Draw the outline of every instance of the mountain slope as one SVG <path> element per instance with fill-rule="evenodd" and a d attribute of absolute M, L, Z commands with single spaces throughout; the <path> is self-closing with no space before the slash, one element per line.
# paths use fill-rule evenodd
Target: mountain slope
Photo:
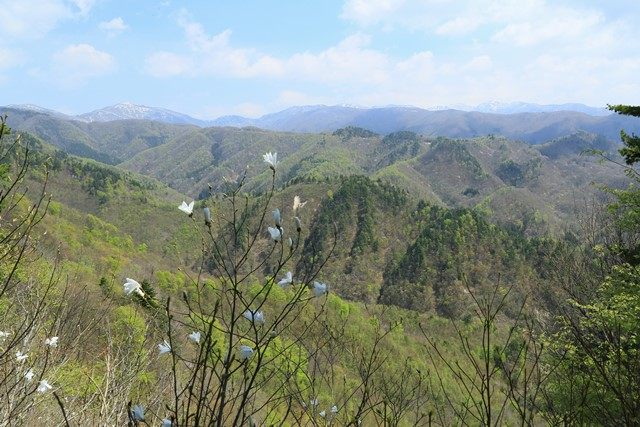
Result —
<path fill-rule="evenodd" d="M 89 158 L 110 164 L 117 164 L 139 152 L 165 143 L 178 136 L 198 128 L 191 125 L 170 124 L 146 120 L 125 120 L 106 122 L 95 122 L 89 123 L 57 117 L 45 112 L 20 109 L 4 108 L 0 113 L 8 115 L 7 124 L 15 130 L 32 133 L 47 142 L 71 154 Z"/>
<path fill-rule="evenodd" d="M 174 124 L 188 124 L 200 126 L 204 126 L 208 123 L 202 120 L 196 119 L 188 115 L 163 108 L 155 107 L 151 107 L 129 103 L 120 103 L 76 116 L 79 120 L 90 122 L 106 122 L 120 120 L 148 120 Z"/>
<path fill-rule="evenodd" d="M 338 176 L 365 175 L 388 182 L 408 191 L 416 198 L 422 198 L 450 207 L 477 207 L 495 214 L 496 219 L 523 227 L 534 233 L 542 232 L 545 227 L 557 228 L 574 214 L 573 193 L 598 194 L 591 181 L 622 187 L 626 180 L 621 170 L 610 164 L 600 164 L 596 158 L 581 155 L 582 147 L 601 137 L 580 132 L 571 137 L 575 142 L 564 147 L 566 153 L 559 157 L 550 154 L 550 145 L 535 146 L 494 136 L 460 140 L 441 138 L 427 138 L 405 131 L 382 137 L 362 129 L 348 128 L 329 134 L 318 134 L 271 132 L 252 128 L 211 128 L 194 131 L 185 138 L 177 138 L 169 143 L 140 153 L 121 165 L 130 170 L 152 176 L 193 197 L 206 194 L 210 184 L 214 190 L 224 187 L 226 180 L 241 175 L 247 166 L 247 186 L 255 191 L 267 176 L 260 156 L 269 151 L 277 151 L 280 159 L 278 185 L 290 182 L 316 182 L 334 179 Z M 607 143 L 614 155 L 616 146 Z M 562 139 L 552 144 L 561 145 Z"/>

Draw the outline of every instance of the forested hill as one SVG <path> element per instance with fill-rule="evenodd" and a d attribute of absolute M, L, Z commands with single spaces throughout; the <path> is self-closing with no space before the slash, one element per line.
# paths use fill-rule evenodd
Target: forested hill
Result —
<path fill-rule="evenodd" d="M 140 131 L 148 145 L 128 160 L 111 165 L 69 154 L 77 135 L 71 129 L 98 131 L 90 124 L 67 124 L 51 134 L 1 132 L 0 203 L 2 269 L 0 357 L 8 370 L 0 382 L 11 387 L 9 404 L 0 404 L 2 420 L 63 419 L 98 425 L 144 416 L 171 426 L 174 420 L 217 405 L 245 422 L 279 423 L 290 418 L 303 423 L 423 425 L 435 417 L 442 426 L 482 419 L 487 406 L 507 408 L 497 417 L 506 423 L 570 420 L 586 424 L 596 412 L 631 421 L 637 392 L 619 395 L 609 373 L 633 383 L 637 356 L 625 343 L 637 341 L 637 192 L 633 172 L 620 167 L 619 146 L 599 135 L 579 132 L 535 146 L 492 135 L 468 139 L 431 138 L 407 130 L 381 135 L 363 128 L 347 127 L 321 134 L 275 132 L 252 128 L 197 128 L 140 121 L 101 123 L 103 136 L 81 143 L 98 153 L 121 153 Z M 582 153 L 593 149 L 618 163 Z M 484 406 L 482 390 L 495 390 Z M 219 403 L 223 388 L 230 403 Z M 612 400 L 625 406 L 602 408 Z M 210 421 L 221 415 L 208 413 L 201 416 Z M 171 130 L 169 139 L 152 139 Z M 67 136 L 67 145 L 58 145 L 60 135 Z"/>
<path fill-rule="evenodd" d="M 602 136 L 609 140 L 618 140 L 620 128 L 640 134 L 640 127 L 637 122 L 627 117 L 614 114 L 604 115 L 591 115 L 576 111 L 545 111 L 499 114 L 486 112 L 451 110 L 431 111 L 413 107 L 358 108 L 335 106 L 316 106 L 296 107 L 254 119 L 231 116 L 208 122 L 194 119 L 182 120 L 183 115 L 162 109 L 128 105 L 134 110 L 134 114 L 123 114 L 121 109 L 106 109 L 95 117 L 105 117 L 109 119 L 93 121 L 88 119 L 91 115 L 70 116 L 40 108 L 0 107 L 0 113 L 9 115 L 9 123 L 14 129 L 30 131 L 46 139 L 51 143 L 76 154 L 114 163 L 126 160 L 134 154 L 166 142 L 199 125 L 221 127 L 229 126 L 244 127 L 250 126 L 273 131 L 316 133 L 330 133 L 345 127 L 361 127 L 383 135 L 400 131 L 411 131 L 422 135 L 455 138 L 469 138 L 494 135 L 535 144 L 545 143 L 549 140 L 582 131 Z"/>
<path fill-rule="evenodd" d="M 304 134 L 273 132 L 256 129 L 211 128 L 195 131 L 186 136 L 140 153 L 120 166 L 127 169 L 155 177 L 178 190 L 195 197 L 207 192 L 210 184 L 214 189 L 224 188 L 225 179 L 238 174 L 248 166 L 248 187 L 259 189 L 266 175 L 260 168 L 260 153 L 267 149 L 277 151 L 281 161 L 278 182 L 321 181 L 343 175 L 364 175 L 390 183 L 408 191 L 414 199 L 422 198 L 450 207 L 474 207 L 485 210 L 497 218 L 525 222 L 527 227 L 545 224 L 553 228 L 570 219 L 576 206 L 573 197 L 576 191 L 586 195 L 600 193 L 591 183 L 596 182 L 624 187 L 626 179 L 620 169 L 611 164 L 603 163 L 596 157 L 582 154 L 586 149 L 600 149 L 615 155 L 616 144 L 601 137 L 583 132 L 537 146 L 493 136 L 459 140 L 426 137 L 406 131 L 381 136 L 365 129 L 349 127 L 327 134 Z"/>
<path fill-rule="evenodd" d="M 266 149 L 278 152 L 281 160 L 279 184 L 301 180 L 315 181 L 356 174 L 384 180 L 408 191 L 412 197 L 451 207 L 474 207 L 486 211 L 495 219 L 521 224 L 533 231 L 558 230 L 565 221 L 573 221 L 576 192 L 586 195 L 600 194 L 591 182 L 622 187 L 626 181 L 620 169 L 583 153 L 587 150 L 601 150 L 616 155 L 618 143 L 600 134 L 582 131 L 564 135 L 572 121 L 567 119 L 557 133 L 563 136 L 532 145 L 495 135 L 466 139 L 431 137 L 405 130 L 383 135 L 364 128 L 349 126 L 327 133 L 301 133 L 279 132 L 250 128 L 201 128 L 191 125 L 170 124 L 145 120 L 129 120 L 86 123 L 58 117 L 48 112 L 9 110 L 9 123 L 35 135 L 68 153 L 91 158 L 156 178 L 178 191 L 195 198 L 207 193 L 209 188 L 222 189 L 226 180 L 241 173 L 248 166 L 248 187 L 259 191 L 265 175 L 259 175 L 260 156 Z M 592 120 L 604 120 L 617 129 L 620 116 L 585 116 Z M 518 119 L 520 129 L 532 125 L 525 114 Z"/>

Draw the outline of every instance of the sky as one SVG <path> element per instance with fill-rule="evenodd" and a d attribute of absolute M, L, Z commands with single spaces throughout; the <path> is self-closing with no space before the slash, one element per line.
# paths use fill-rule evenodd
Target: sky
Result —
<path fill-rule="evenodd" d="M 576 102 L 599 107 L 609 103 L 640 103 L 640 0 L 314 0 L 181 1 L 173 0 L 0 0 L 0 104 L 34 104 L 74 115 L 122 102 L 167 108 L 207 120 L 232 113 L 252 117 L 294 106 L 318 104 L 363 106 L 410 105 L 421 107 L 473 105 L 491 101 L 550 104 Z"/>

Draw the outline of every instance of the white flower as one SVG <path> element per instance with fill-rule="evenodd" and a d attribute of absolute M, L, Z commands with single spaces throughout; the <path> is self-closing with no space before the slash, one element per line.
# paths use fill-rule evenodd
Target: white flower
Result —
<path fill-rule="evenodd" d="M 320 412 L 319 415 L 321 417 L 325 417 L 326 415 L 326 411 L 324 410 Z"/>
<path fill-rule="evenodd" d="M 277 242 L 282 238 L 283 228 L 280 228 L 268 227 L 268 230 L 272 239 L 275 241 L 273 242 Z"/>
<path fill-rule="evenodd" d="M 145 420 L 144 409 L 142 405 L 138 404 L 132 407 L 131 412 L 132 417 L 134 421 L 143 421 Z"/>
<path fill-rule="evenodd" d="M 160 355 L 171 352 L 171 347 L 167 340 L 165 339 L 162 343 L 158 344 L 158 348 L 159 352 Z"/>
<path fill-rule="evenodd" d="M 37 392 L 42 393 L 44 393 L 49 390 L 53 388 L 52 387 L 48 382 L 46 379 L 39 381 L 39 385 L 37 388 Z"/>
<path fill-rule="evenodd" d="M 261 311 L 254 312 L 250 310 L 247 310 L 243 313 L 243 317 L 252 322 L 257 323 L 264 324 L 265 322 L 264 313 Z"/>
<path fill-rule="evenodd" d="M 170 419 L 165 418 L 161 420 L 163 421 L 162 422 L 161 427 L 172 427 L 173 423 Z"/>
<path fill-rule="evenodd" d="M 275 170 L 277 166 L 278 161 L 277 160 L 277 153 L 273 153 L 269 152 L 265 154 L 264 153 L 263 158 L 264 162 L 268 164 L 271 169 L 275 172 Z"/>
<path fill-rule="evenodd" d="M 189 334 L 188 338 L 194 342 L 198 344 L 200 343 L 201 335 L 202 334 L 198 331 L 195 331 L 190 334 Z"/>
<path fill-rule="evenodd" d="M 211 215 L 211 211 L 209 207 L 206 207 L 203 209 L 205 221 L 205 225 L 210 226 L 212 222 Z"/>
<path fill-rule="evenodd" d="M 246 345 L 241 345 L 240 348 L 240 355 L 242 360 L 245 360 L 252 356 L 253 352 L 254 354 L 254 349 Z"/>
<path fill-rule="evenodd" d="M 286 273 L 285 277 L 281 279 L 278 283 L 279 286 L 284 287 L 292 283 L 292 274 L 290 271 Z"/>
<path fill-rule="evenodd" d="M 28 358 L 28 356 L 27 354 L 23 354 L 21 351 L 17 351 L 16 354 L 16 359 L 18 362 L 22 362 Z"/>
<path fill-rule="evenodd" d="M 302 203 L 300 197 L 296 195 L 294 198 L 293 207 L 293 211 L 295 212 L 306 205 L 307 201 L 303 202 Z"/>
<path fill-rule="evenodd" d="M 279 229 L 281 226 L 281 214 L 279 209 L 277 207 L 276 209 L 272 211 L 272 214 L 276 225 Z"/>
<path fill-rule="evenodd" d="M 317 282 L 319 281 L 314 281 L 313 290 L 314 295 L 317 297 L 322 296 L 322 295 L 327 293 L 328 287 L 325 283 Z"/>
<path fill-rule="evenodd" d="M 310 400 L 310 405 L 313 406 L 318 406 L 319 403 L 317 398 L 314 398 Z"/>
<path fill-rule="evenodd" d="M 294 220 L 296 224 L 296 231 L 299 232 L 300 232 L 302 228 L 301 221 L 298 216 L 294 217 Z"/>
<path fill-rule="evenodd" d="M 291 237 L 289 237 L 287 241 L 289 247 L 292 248 L 293 248 L 293 241 Z"/>
<path fill-rule="evenodd" d="M 331 408 L 331 412 L 334 414 L 338 413 L 338 409 L 336 405 L 333 405 Z"/>
<path fill-rule="evenodd" d="M 0 342 L 5 341 L 3 340 L 10 336 L 11 333 L 6 331 L 0 331 Z"/>
<path fill-rule="evenodd" d="M 142 289 L 141 284 L 134 280 L 135 279 L 126 278 L 126 281 L 123 286 L 124 286 L 124 291 L 127 295 L 131 295 L 134 292 L 143 297 L 144 297 L 144 292 Z"/>
<path fill-rule="evenodd" d="M 45 345 L 47 345 L 51 347 L 57 347 L 58 343 L 59 337 L 55 336 L 50 338 L 45 339 Z"/>
<path fill-rule="evenodd" d="M 27 381 L 31 381 L 35 374 L 33 371 L 33 369 L 29 369 L 25 374 L 24 377 Z"/>
<path fill-rule="evenodd" d="M 178 208 L 182 211 L 190 216 L 193 214 L 194 202 L 196 201 L 193 201 L 189 204 L 187 204 L 184 200 L 181 205 Z"/>

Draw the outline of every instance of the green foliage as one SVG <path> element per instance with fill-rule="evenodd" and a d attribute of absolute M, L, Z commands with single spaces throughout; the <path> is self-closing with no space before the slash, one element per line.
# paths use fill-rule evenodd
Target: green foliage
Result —
<path fill-rule="evenodd" d="M 341 137 L 343 141 L 353 138 L 369 138 L 377 136 L 377 134 L 371 131 L 359 127 L 351 126 L 346 126 L 348 127 L 338 129 L 332 133 L 334 134 L 332 135 Z"/>
<path fill-rule="evenodd" d="M 147 327 L 145 319 L 141 313 L 137 312 L 135 308 L 129 305 L 117 307 L 113 312 L 113 336 L 117 343 L 121 345 L 133 345 L 133 348 L 140 349 L 145 341 Z"/>
<path fill-rule="evenodd" d="M 134 190 L 139 189 L 154 189 L 154 184 L 149 181 L 145 182 L 137 179 L 132 179 L 128 178 L 126 173 L 113 167 L 109 167 L 90 161 L 71 158 L 67 158 L 65 164 L 68 170 L 71 174 L 82 182 L 83 189 L 91 195 L 96 196 L 101 203 L 104 204 L 114 197 L 115 194 L 125 191 L 125 183 Z"/>
<path fill-rule="evenodd" d="M 334 232 L 334 223 L 337 232 L 343 242 L 347 236 L 353 236 L 349 249 L 350 256 L 357 256 L 367 250 L 373 250 L 377 249 L 376 216 L 377 208 L 382 207 L 391 215 L 398 214 L 400 210 L 407 202 L 407 197 L 405 193 L 395 187 L 360 176 L 351 176 L 344 179 L 339 188 L 329 197 L 321 205 L 310 227 L 309 235 L 305 241 L 302 259 L 317 257 L 321 258 Z"/>
<path fill-rule="evenodd" d="M 57 373 L 56 378 L 56 382 L 61 388 L 65 396 L 71 396 L 85 399 L 91 397 L 94 393 L 98 392 L 97 384 L 99 384 L 104 380 L 101 376 L 95 372 L 95 368 L 79 364 L 78 362 L 69 362 L 62 367 Z"/>
<path fill-rule="evenodd" d="M 500 273 L 511 281 L 520 269 L 517 265 L 522 264 L 522 256 L 518 247 L 507 232 L 490 223 L 476 211 L 461 209 L 453 210 L 422 204 L 423 208 L 414 214 L 414 218 L 421 226 L 419 235 L 399 258 L 391 261 L 385 271 L 379 302 L 422 311 L 436 309 L 439 314 L 451 317 L 459 317 L 464 311 L 464 294 L 460 281 L 466 276 L 476 287 L 499 279 Z"/>
<path fill-rule="evenodd" d="M 536 173 L 540 166 L 540 159 L 535 159 L 523 164 L 516 163 L 514 160 L 508 159 L 501 163 L 498 167 L 496 173 L 497 176 L 510 185 L 518 187 L 523 186 L 528 181 L 536 177 Z"/>
<path fill-rule="evenodd" d="M 156 309 L 160 307 L 160 305 L 156 297 L 156 292 L 152 285 L 147 280 L 143 280 L 140 284 L 142 289 L 144 293 L 144 297 L 136 293 L 134 297 L 138 302 L 142 306 L 149 309 Z"/>
<path fill-rule="evenodd" d="M 553 399 L 560 412 L 565 413 L 573 422 L 578 424 L 596 422 L 600 424 L 634 425 L 640 422 L 639 402 L 640 401 L 640 267 L 627 265 L 616 266 L 600 287 L 594 300 L 587 304 L 575 304 L 581 314 L 577 319 L 568 319 L 564 328 L 549 341 L 560 362 L 550 388 L 554 394 Z M 582 400 L 582 404 L 575 404 L 578 399 Z"/>
<path fill-rule="evenodd" d="M 640 137 L 632 133 L 631 135 L 627 134 L 624 130 L 621 130 L 621 138 L 625 148 L 620 149 L 620 153 L 624 158 L 628 165 L 632 165 L 640 161 Z M 640 106 L 618 105 L 608 105 L 609 109 L 623 115 L 628 115 L 638 117 L 640 117 Z"/>
<path fill-rule="evenodd" d="M 133 241 L 132 237 L 127 235 L 123 236 L 117 227 L 104 221 L 93 215 L 89 214 L 86 218 L 86 222 L 84 236 L 88 244 L 92 244 L 99 241 L 104 241 L 118 248 L 129 250 L 133 249 Z"/>
<path fill-rule="evenodd" d="M 186 286 L 186 278 L 184 274 L 180 272 L 174 273 L 170 271 L 158 270 L 155 275 L 156 281 L 159 288 L 168 293 L 173 293 L 185 288 Z"/>

